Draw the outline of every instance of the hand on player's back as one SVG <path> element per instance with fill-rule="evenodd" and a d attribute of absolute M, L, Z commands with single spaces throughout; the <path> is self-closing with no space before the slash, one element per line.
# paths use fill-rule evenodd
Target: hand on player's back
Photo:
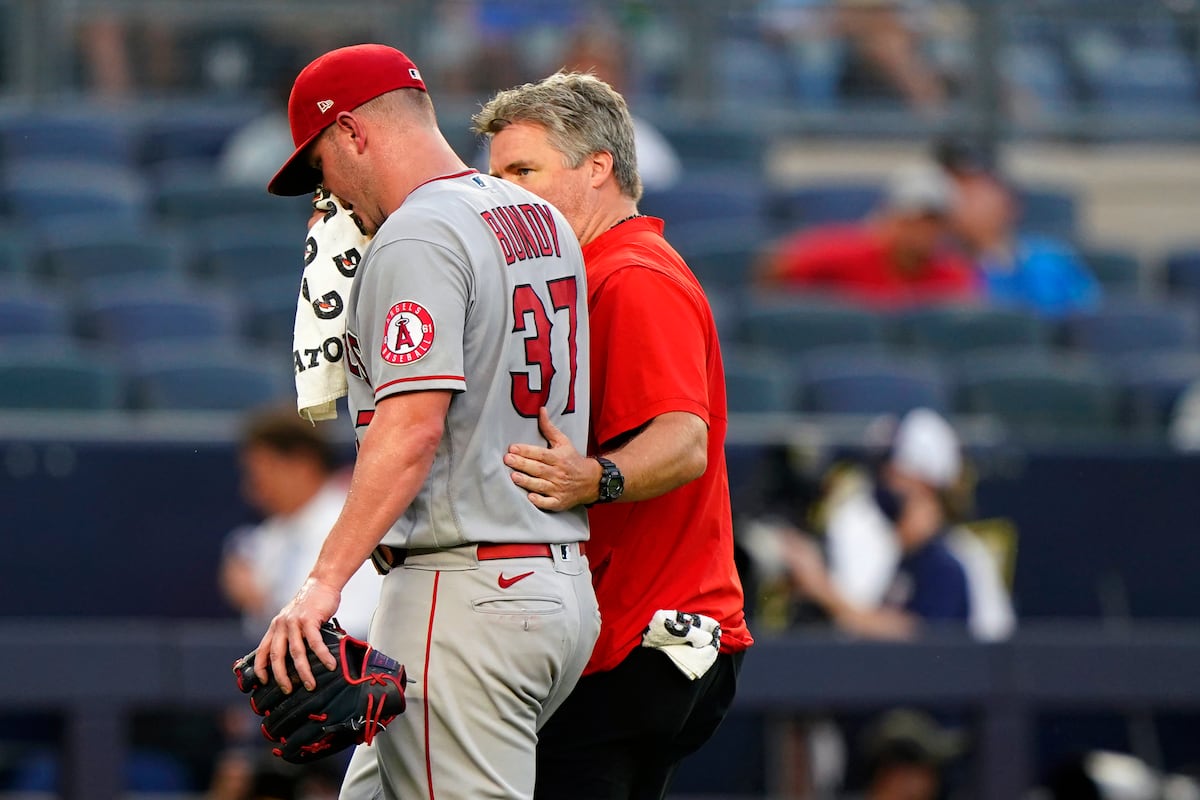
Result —
<path fill-rule="evenodd" d="M 539 508 L 549 511 L 560 511 L 596 501 L 598 493 L 600 467 L 597 462 L 579 453 L 564 434 L 551 422 L 545 407 L 539 410 L 539 429 L 549 444 L 549 448 L 523 444 L 512 444 L 504 458 L 505 464 L 513 470 L 512 479 L 515 484 L 528 491 L 530 501 Z"/>

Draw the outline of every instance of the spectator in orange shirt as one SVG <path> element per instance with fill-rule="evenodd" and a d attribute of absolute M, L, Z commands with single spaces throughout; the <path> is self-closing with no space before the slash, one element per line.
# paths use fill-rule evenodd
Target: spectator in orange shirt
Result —
<path fill-rule="evenodd" d="M 860 222 L 814 227 L 786 236 L 764 252 L 757 279 L 762 286 L 824 292 L 878 308 L 894 308 L 934 301 L 971 300 L 981 297 L 981 282 L 968 261 L 945 246 L 955 194 L 953 184 L 938 165 L 921 163 L 903 166 L 889 178 L 880 208 Z"/>

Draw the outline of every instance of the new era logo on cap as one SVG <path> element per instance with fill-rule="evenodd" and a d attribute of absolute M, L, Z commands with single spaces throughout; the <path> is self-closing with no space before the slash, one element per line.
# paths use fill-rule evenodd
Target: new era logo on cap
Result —
<path fill-rule="evenodd" d="M 322 100 L 317 102 L 317 107 L 320 113 L 324 113 L 330 109 L 334 104 L 334 100 Z"/>
<path fill-rule="evenodd" d="M 410 77 L 415 81 L 421 81 L 423 80 L 418 69 L 414 68 L 410 68 L 408 71 Z"/>

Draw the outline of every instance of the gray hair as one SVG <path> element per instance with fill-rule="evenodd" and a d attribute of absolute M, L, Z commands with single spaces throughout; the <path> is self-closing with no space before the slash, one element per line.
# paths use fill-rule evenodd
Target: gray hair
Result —
<path fill-rule="evenodd" d="M 541 80 L 498 92 L 472 119 L 475 132 L 492 136 L 515 122 L 537 123 L 547 129 L 549 144 L 563 155 L 565 165 L 572 169 L 581 166 L 587 157 L 596 152 L 609 152 L 613 159 L 613 172 L 621 191 L 636 201 L 642 197 L 642 185 L 637 166 L 633 120 L 623 96 L 606 83 L 590 73 L 560 72 Z"/>

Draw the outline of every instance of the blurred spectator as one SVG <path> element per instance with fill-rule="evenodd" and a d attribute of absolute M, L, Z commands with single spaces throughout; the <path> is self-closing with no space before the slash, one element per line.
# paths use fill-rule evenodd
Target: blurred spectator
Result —
<path fill-rule="evenodd" d="M 632 56 L 626 40 L 614 24 L 606 19 L 598 18 L 579 25 L 569 37 L 564 48 L 562 69 L 568 71 L 591 72 L 628 98 L 633 97 L 628 74 L 628 67 Z M 681 162 L 669 140 L 649 121 L 634 112 L 633 117 L 638 170 L 644 187 L 651 190 L 666 187 L 678 181 L 682 173 Z"/>
<path fill-rule="evenodd" d="M 111 11 L 94 15 L 80 25 L 78 36 L 84 71 L 84 81 L 90 91 L 109 98 L 128 97 L 145 88 L 164 89 L 174 86 L 179 74 L 178 56 L 174 31 L 161 18 L 133 19 Z"/>
<path fill-rule="evenodd" d="M 956 202 L 955 189 L 943 170 L 935 164 L 921 162 L 902 166 L 889 177 L 881 207 L 859 223 L 826 225 L 803 230 L 785 237 L 763 251 L 758 268 L 758 280 L 761 286 L 832 293 L 873 307 L 892 308 L 943 300 L 969 300 L 980 296 L 979 280 L 967 261 L 944 245 L 950 216 Z"/>
<path fill-rule="evenodd" d="M 217 170 L 221 179 L 227 183 L 265 188 L 279 164 L 287 160 L 295 149 L 288 118 L 288 104 L 293 78 L 302 67 L 289 66 L 277 72 L 269 88 L 268 105 L 259 116 L 253 118 L 234 131 L 226 141 L 218 158 Z"/>
<path fill-rule="evenodd" d="M 1096 307 L 1101 301 L 1101 286 L 1071 244 L 1043 235 L 1021 234 L 1018 229 L 1019 201 L 1013 189 L 978 152 L 964 142 L 948 140 L 936 145 L 935 156 L 956 184 L 956 199 L 950 218 L 952 231 L 983 277 L 987 298 L 994 303 L 1024 307 L 1050 317 L 1058 317 L 1073 312 Z"/>
<path fill-rule="evenodd" d="M 874 468 L 838 465 L 829 471 L 811 522 L 824 537 L 824 554 L 808 534 L 787 523 L 764 521 L 744 528 L 743 543 L 767 578 L 782 572 L 792 580 L 801 597 L 813 601 L 833 622 L 858 635 L 883 638 L 912 638 L 926 622 L 964 624 L 971 635 L 984 641 L 1006 638 L 1016 625 L 1011 599 L 998 559 L 974 532 L 956 522 L 966 504 L 961 447 L 956 433 L 945 419 L 929 409 L 913 409 L 898 422 L 885 418 L 868 433 L 873 441 L 884 442 Z"/>
<path fill-rule="evenodd" d="M 814 41 L 826 41 L 831 38 L 846 41 L 847 51 L 840 68 L 838 93 L 844 97 L 879 96 L 891 93 L 898 97 L 911 109 L 924 115 L 934 115 L 944 108 L 950 95 L 950 82 L 927 52 L 929 20 L 937 4 L 924 0 L 768 0 L 762 8 L 770 34 L 795 43 L 800 50 L 810 47 Z"/>
<path fill-rule="evenodd" d="M 1067 758 L 1053 765 L 1042 785 L 1030 796 L 1038 800 L 1196 800 L 1200 795 L 1200 785 L 1195 778 L 1185 774 L 1165 773 L 1153 767 L 1144 760 L 1131 754 L 1104 750 L 1095 750 Z"/>
<path fill-rule="evenodd" d="M 322 429 L 304 420 L 290 407 L 266 409 L 251 416 L 244 425 L 239 451 L 244 493 L 248 502 L 265 517 L 261 524 L 237 529 L 227 536 L 219 577 L 223 594 L 242 614 L 247 635 L 256 639 L 265 631 L 277 609 L 286 604 L 307 573 L 345 501 L 349 478 L 340 470 L 334 447 Z M 332 759 L 324 770 L 300 769 L 281 764 L 263 748 L 258 718 L 241 702 L 222 717 L 227 748 L 217 760 L 207 800 L 260 800 L 264 798 L 333 798 L 346 760 Z M 353 636 L 365 639 L 380 589 L 380 578 L 367 561 L 344 588 L 336 619 Z"/>
<path fill-rule="evenodd" d="M 963 754 L 965 747 L 964 737 L 960 732 L 941 726 L 935 719 L 921 711 L 901 708 L 888 711 L 873 721 L 863 732 L 859 750 L 865 787 L 860 800 L 937 800 L 943 796 L 944 773 L 947 765 Z"/>
<path fill-rule="evenodd" d="M 291 408 L 265 411 L 249 419 L 243 434 L 240 455 L 245 498 L 266 517 L 259 525 L 235 530 L 227 537 L 219 581 L 225 597 L 243 614 L 248 634 L 260 637 L 276 610 L 287 603 L 315 560 L 326 535 L 343 508 L 348 482 L 338 469 L 334 449 L 321 430 L 300 418 Z M 344 589 L 336 619 L 352 635 L 365 639 L 378 596 L 380 579 L 368 562 L 364 564 Z"/>

